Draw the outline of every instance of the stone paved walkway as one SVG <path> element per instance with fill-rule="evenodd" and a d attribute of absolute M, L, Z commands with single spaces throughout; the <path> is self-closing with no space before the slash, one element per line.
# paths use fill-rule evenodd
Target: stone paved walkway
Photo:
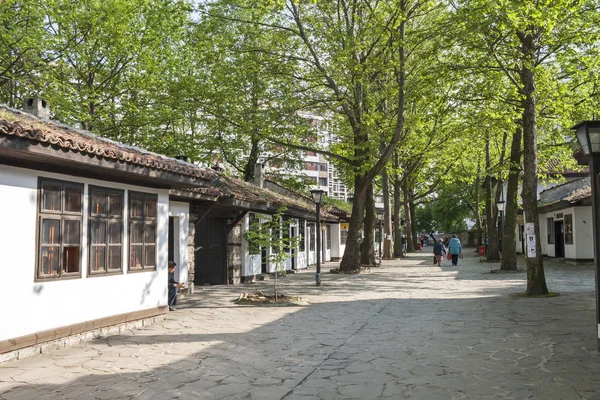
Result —
<path fill-rule="evenodd" d="M 593 266 L 564 266 L 546 263 L 548 288 L 562 295 L 553 298 L 528 299 L 515 296 L 525 288 L 525 273 L 489 274 L 498 264 L 482 264 L 472 253 L 453 268 L 448 261 L 441 269 L 432 265 L 429 254 L 411 254 L 408 260 L 384 261 L 383 266 L 357 276 L 322 275 L 323 286 L 314 287 L 314 269 L 279 279 L 284 292 L 309 298 L 309 307 L 268 307 L 236 306 L 232 302 L 241 291 L 268 290 L 272 282 L 226 287 L 202 288 L 160 323 L 133 332 L 105 338 L 80 346 L 62 349 L 30 359 L 10 362 L 0 365 L 0 400 L 98 399 L 289 399 L 600 399 L 600 357 L 596 347 Z M 337 265 L 327 262 L 324 272 Z"/>

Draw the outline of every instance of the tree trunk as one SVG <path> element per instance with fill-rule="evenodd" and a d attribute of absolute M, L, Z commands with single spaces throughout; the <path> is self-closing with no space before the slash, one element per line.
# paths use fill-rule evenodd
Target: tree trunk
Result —
<path fill-rule="evenodd" d="M 524 164 L 523 189 L 522 197 L 526 224 L 525 234 L 529 236 L 533 227 L 535 243 L 535 256 L 530 257 L 528 248 L 526 257 L 527 269 L 527 287 L 526 294 L 531 295 L 544 295 L 549 292 L 546 284 L 542 258 L 539 221 L 537 206 L 537 150 L 536 117 L 536 96 L 535 77 L 533 68 L 536 50 L 536 42 L 540 34 L 529 33 L 518 33 L 521 41 L 521 50 L 523 54 L 523 64 L 520 76 L 524 91 L 523 108 L 523 160 Z"/>
<path fill-rule="evenodd" d="M 410 230 L 407 226 L 407 232 L 410 232 L 410 239 L 408 233 L 406 239 L 409 244 L 408 247 L 411 251 L 415 251 L 418 247 L 418 243 L 416 221 L 415 207 L 414 202 L 411 195 L 409 198 L 408 206 L 411 222 L 412 220 Z"/>
<path fill-rule="evenodd" d="M 401 257 L 402 253 L 402 231 L 403 227 L 401 223 L 401 209 L 400 180 L 398 174 L 394 172 L 394 216 L 393 214 L 394 222 L 394 227 L 395 231 L 394 238 L 394 257 Z M 396 172 L 399 168 L 398 154 L 395 152 L 393 165 Z"/>
<path fill-rule="evenodd" d="M 376 224 L 376 218 L 375 205 L 373 193 L 373 187 L 370 183 L 366 195 L 365 223 L 364 232 L 364 238 L 361 247 L 361 265 L 371 266 L 376 265 L 374 251 L 375 234 Z"/>
<path fill-rule="evenodd" d="M 498 220 L 497 209 L 495 203 L 496 198 L 495 193 L 495 181 L 491 175 L 490 140 L 488 132 L 486 139 L 486 215 L 488 235 L 488 243 L 486 256 L 487 260 L 497 261 L 500 260 L 498 237 Z"/>
<path fill-rule="evenodd" d="M 405 230 L 407 249 L 408 252 L 413 252 L 415 249 L 413 237 L 413 216 L 410 211 L 410 207 L 409 203 L 411 198 L 410 196 L 406 178 L 402 179 L 402 190 L 403 204 L 406 226 Z"/>
<path fill-rule="evenodd" d="M 360 243 L 364 220 L 364 216 L 366 205 L 366 197 L 368 184 L 364 173 L 357 173 L 354 178 L 355 184 L 355 192 L 352 207 L 352 211 L 346 243 L 345 251 L 340 264 L 340 270 L 346 272 L 354 272 L 360 270 Z"/>
<path fill-rule="evenodd" d="M 390 187 L 389 176 L 387 168 L 382 168 L 382 188 L 383 192 L 384 214 L 382 224 L 383 222 L 383 238 L 381 238 L 383 245 L 383 250 L 382 259 L 393 259 L 393 245 L 391 237 L 392 231 L 391 204 L 390 206 Z"/>
<path fill-rule="evenodd" d="M 253 135 L 251 139 L 251 148 L 249 156 L 248 154 L 248 159 L 244 168 L 244 174 L 243 178 L 245 182 L 253 182 L 255 175 L 255 167 L 258 161 L 259 155 L 259 150 L 258 139 Z"/>
<path fill-rule="evenodd" d="M 503 244 L 501 270 L 510 271 L 514 271 L 517 269 L 516 246 L 516 218 L 518 210 L 518 206 L 517 199 L 520 168 L 522 133 L 521 126 L 518 126 L 512 140 L 510 159 L 510 167 L 507 186 L 505 210 L 505 214 L 504 235 L 502 241 Z"/>

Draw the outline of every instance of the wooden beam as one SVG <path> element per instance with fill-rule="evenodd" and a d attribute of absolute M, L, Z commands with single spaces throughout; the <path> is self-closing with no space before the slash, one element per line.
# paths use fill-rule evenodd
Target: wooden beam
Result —
<path fill-rule="evenodd" d="M 159 307 L 122 314 L 88 321 L 32 334 L 11 339 L 0 341 L 0 354 L 43 343 L 93 330 L 148 318 L 164 314 L 168 311 L 167 305 Z"/>

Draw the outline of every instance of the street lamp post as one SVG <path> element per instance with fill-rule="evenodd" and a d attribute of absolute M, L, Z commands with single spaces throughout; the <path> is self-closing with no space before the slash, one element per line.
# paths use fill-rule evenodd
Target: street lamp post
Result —
<path fill-rule="evenodd" d="M 310 191 L 313 198 L 314 202 L 316 206 L 316 252 L 316 277 L 315 275 L 316 282 L 316 286 L 320 286 L 321 282 L 320 278 L 320 274 L 321 250 L 321 234 L 320 211 L 320 207 L 324 191 L 320 189 L 315 189 Z"/>
<path fill-rule="evenodd" d="M 382 227 L 383 215 L 384 217 L 383 211 L 379 210 L 377 212 L 377 216 L 379 231 L 379 265 L 381 265 L 382 261 L 382 243 L 383 239 L 382 234 Z"/>
<path fill-rule="evenodd" d="M 496 203 L 497 208 L 500 215 L 498 234 L 499 236 L 499 249 L 501 252 L 502 248 L 502 244 L 504 228 L 504 209 L 505 203 L 502 199 L 497 202 Z"/>
<path fill-rule="evenodd" d="M 590 178 L 590 183 L 592 190 L 593 241 L 594 247 L 595 283 L 596 312 L 597 334 L 597 342 L 598 350 L 600 350 L 600 296 L 599 292 L 600 288 L 600 220 L 600 195 L 599 191 L 600 187 L 600 121 L 583 121 L 572 128 L 576 133 L 577 139 L 580 145 L 584 155 L 588 157 Z"/>

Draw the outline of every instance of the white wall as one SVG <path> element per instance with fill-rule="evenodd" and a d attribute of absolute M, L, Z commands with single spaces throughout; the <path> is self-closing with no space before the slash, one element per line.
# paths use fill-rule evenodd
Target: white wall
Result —
<path fill-rule="evenodd" d="M 539 214 L 540 238 L 540 242 L 542 250 L 542 254 L 551 257 L 555 257 L 555 248 L 556 244 L 548 244 L 548 235 L 547 222 L 547 218 L 554 218 L 554 213 L 549 213 L 547 214 Z"/>
<path fill-rule="evenodd" d="M 179 202 L 169 202 L 169 217 L 175 217 L 174 244 L 174 261 L 177 265 L 175 273 L 176 281 L 183 283 L 189 288 L 188 271 L 188 243 L 189 221 L 189 203 Z"/>
<path fill-rule="evenodd" d="M 0 340 L 4 340 L 95 319 L 167 305 L 167 246 L 168 224 L 168 191 L 123 185 L 112 182 L 85 179 L 59 174 L 54 174 L 4 166 L 0 166 L 0 265 L 0 301 L 3 306 Z M 158 194 L 157 247 L 157 271 L 127 273 L 127 220 L 124 225 L 123 274 L 115 275 L 87 277 L 87 235 L 82 235 L 81 267 L 82 277 L 68 280 L 34 281 L 36 264 L 37 196 L 38 176 L 73 182 L 85 183 L 83 216 L 87 216 L 88 198 L 88 184 L 121 189 L 131 189 L 142 192 Z M 87 232 L 87 218 L 83 218 L 83 232 Z"/>
<path fill-rule="evenodd" d="M 251 255 L 249 253 L 247 240 L 245 238 L 246 232 L 248 232 L 249 228 L 250 213 L 248 213 L 244 216 L 243 220 L 241 232 L 242 242 L 241 248 L 242 256 L 242 265 L 241 272 L 243 277 L 248 277 L 261 274 L 261 254 Z"/>
<path fill-rule="evenodd" d="M 591 206 L 584 206 L 580 207 L 570 207 L 546 214 L 540 214 L 540 228 L 542 239 L 542 253 L 552 258 L 556 256 L 555 249 L 555 244 L 548 244 L 547 233 L 547 218 L 553 218 L 556 222 L 556 214 L 561 213 L 565 216 L 571 213 L 573 220 L 573 244 L 565 244 L 565 258 L 570 259 L 585 259 L 589 260 L 594 258 L 593 249 L 593 240 L 592 211 Z"/>
<path fill-rule="evenodd" d="M 589 260 L 594 258 L 593 237 L 593 231 L 592 206 L 586 206 L 584 207 L 578 207 L 574 208 L 573 222 L 574 228 L 575 259 L 587 259 Z"/>
<path fill-rule="evenodd" d="M 331 233 L 331 257 L 334 258 L 341 258 L 343 254 L 343 253 L 340 248 L 340 224 L 338 223 L 336 224 L 332 224 L 330 225 Z"/>

